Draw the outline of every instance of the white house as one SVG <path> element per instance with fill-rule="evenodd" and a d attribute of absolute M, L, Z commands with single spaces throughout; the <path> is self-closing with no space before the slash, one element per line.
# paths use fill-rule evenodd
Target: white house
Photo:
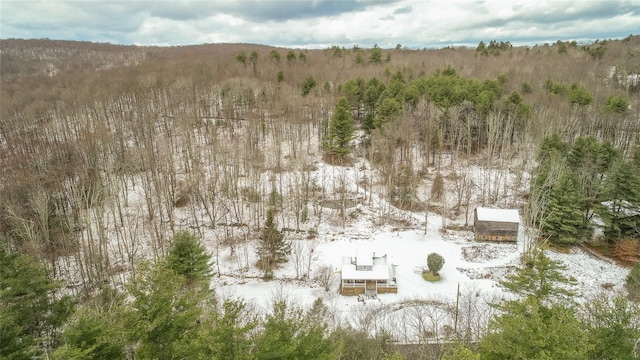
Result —
<path fill-rule="evenodd" d="M 363 294 L 372 295 L 380 293 L 397 293 L 397 288 L 395 270 L 394 265 L 389 262 L 386 254 L 383 256 L 375 256 L 374 252 L 365 251 L 358 254 L 354 257 L 342 257 L 341 284 L 341 295 L 354 295 Z"/>

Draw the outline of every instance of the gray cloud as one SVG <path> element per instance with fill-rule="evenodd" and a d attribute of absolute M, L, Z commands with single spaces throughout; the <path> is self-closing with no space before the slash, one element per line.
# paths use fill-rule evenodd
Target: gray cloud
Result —
<path fill-rule="evenodd" d="M 398 8 L 393 11 L 394 14 L 407 14 L 411 13 L 412 9 L 412 7 L 410 6 L 404 6 L 399 8 Z"/>
<path fill-rule="evenodd" d="M 355 12 L 364 11 L 368 8 L 382 4 L 390 4 L 396 1 L 386 1 L 382 0 L 368 1 L 340 0 L 323 0 L 307 1 L 285 0 L 273 0 L 253 1 L 242 0 L 222 2 L 217 4 L 218 10 L 225 12 L 249 21 L 267 22 L 272 21 L 280 22 L 284 21 L 317 18 L 335 16 Z"/>
<path fill-rule="evenodd" d="M 383 47 L 393 47 L 399 43 L 406 47 L 446 46 L 452 44 L 476 44 L 481 40 L 508 40 L 514 43 L 537 43 L 552 40 L 612 38 L 640 33 L 640 4 L 636 1 L 562 1 L 536 2 L 517 0 L 507 2 L 498 0 L 472 1 L 457 0 L 439 1 L 405 0 L 390 1 L 338 0 L 262 0 L 169 1 L 13 1 L 0 0 L 0 37 L 47 38 L 148 45 L 181 45 L 211 42 L 242 42 L 294 47 L 319 48 L 334 45 L 350 47 L 356 44 L 367 47 L 375 43 Z"/>

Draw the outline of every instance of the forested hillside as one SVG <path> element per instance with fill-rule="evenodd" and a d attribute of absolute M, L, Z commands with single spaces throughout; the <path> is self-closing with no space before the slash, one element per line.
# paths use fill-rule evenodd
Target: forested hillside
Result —
<path fill-rule="evenodd" d="M 635 340 L 640 338 L 640 267 L 632 269 L 625 293 L 591 302 L 576 304 L 569 279 L 557 271 L 563 266 L 543 255 L 547 247 L 562 252 L 579 245 L 631 268 L 640 257 L 640 35 L 588 44 L 565 42 L 523 48 L 488 39 L 476 48 L 413 49 L 349 48 L 333 47 L 321 50 L 288 49 L 249 44 L 217 44 L 177 47 L 144 47 L 43 40 L 0 40 L 0 358 L 19 359 L 45 355 L 56 358 L 184 358 L 257 359 L 278 358 L 473 359 L 536 358 L 631 359 Z M 248 277 L 256 272 L 267 282 L 283 262 L 295 263 L 296 280 L 304 281 L 322 272 L 311 268 L 315 241 L 330 241 L 320 230 L 329 225 L 344 232 L 362 215 L 361 207 L 375 215 L 377 224 L 398 227 L 417 224 L 413 215 L 431 213 L 441 217 L 443 233 L 449 224 L 469 226 L 475 206 L 518 208 L 535 246 L 524 254 L 521 269 L 501 281 L 501 286 L 520 297 L 498 301 L 472 336 L 452 328 L 447 335 L 424 334 L 420 344 L 407 344 L 385 333 L 376 333 L 364 324 L 346 326 L 334 324 L 320 298 L 309 310 L 280 298 L 267 314 L 240 299 L 221 298 L 212 283 L 230 261 Z M 317 176 L 327 165 L 334 169 L 329 181 Z"/>

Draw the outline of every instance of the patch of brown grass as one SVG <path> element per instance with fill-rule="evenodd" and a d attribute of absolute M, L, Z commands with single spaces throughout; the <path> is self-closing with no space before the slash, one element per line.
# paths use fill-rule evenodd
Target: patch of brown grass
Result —
<path fill-rule="evenodd" d="M 432 282 L 440 281 L 441 280 L 441 276 L 438 274 L 439 275 L 434 275 L 432 271 L 428 270 L 430 271 L 426 271 L 422 272 L 422 276 L 424 280 Z"/>
<path fill-rule="evenodd" d="M 627 238 L 619 241 L 614 245 L 613 250 L 613 256 L 617 259 L 624 262 L 629 263 L 635 263 L 640 261 L 640 241 L 631 238 Z"/>

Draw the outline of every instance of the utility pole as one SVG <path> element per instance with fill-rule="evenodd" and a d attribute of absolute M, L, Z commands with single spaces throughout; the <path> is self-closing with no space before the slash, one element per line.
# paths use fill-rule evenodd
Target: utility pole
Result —
<path fill-rule="evenodd" d="M 457 334 L 458 314 L 459 310 L 459 306 L 460 288 L 460 283 L 457 284 L 456 304 L 455 312 L 454 327 L 454 334 Z"/>

